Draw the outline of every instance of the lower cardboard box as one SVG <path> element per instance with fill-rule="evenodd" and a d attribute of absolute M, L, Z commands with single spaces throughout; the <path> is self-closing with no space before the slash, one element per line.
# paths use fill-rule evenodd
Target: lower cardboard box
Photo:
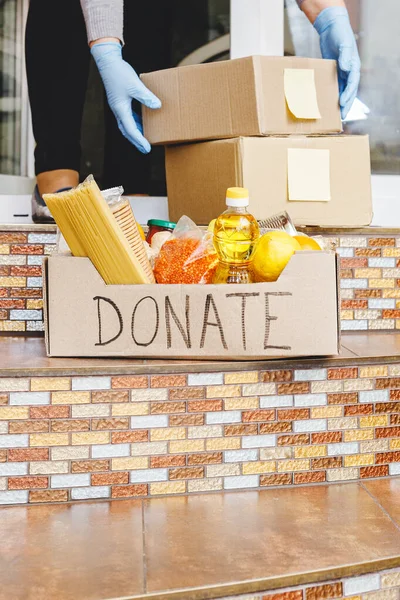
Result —
<path fill-rule="evenodd" d="M 125 357 L 146 358 L 236 360 L 261 360 L 282 357 L 319 356 L 335 355 L 339 352 L 340 336 L 338 313 L 337 256 L 331 253 L 302 251 L 294 254 L 277 282 L 242 285 L 106 285 L 89 259 L 58 255 L 51 256 L 44 262 L 45 328 L 47 354 L 56 357 Z"/>
<path fill-rule="evenodd" d="M 297 225 L 336 227 L 361 227 L 370 225 L 372 218 L 371 176 L 369 138 L 362 135 L 300 136 L 294 135 L 283 137 L 245 137 L 168 147 L 166 151 L 166 165 L 169 211 L 171 220 L 177 220 L 182 214 L 186 214 L 200 225 L 206 225 L 217 215 L 225 210 L 225 193 L 227 188 L 234 185 L 248 188 L 250 195 L 250 212 L 258 219 L 265 219 L 286 210 Z"/>

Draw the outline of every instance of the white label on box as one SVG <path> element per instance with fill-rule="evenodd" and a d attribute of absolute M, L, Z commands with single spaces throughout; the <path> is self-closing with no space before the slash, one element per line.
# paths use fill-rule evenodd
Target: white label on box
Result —
<path fill-rule="evenodd" d="M 331 201 L 330 170 L 330 151 L 326 149 L 292 148 L 288 148 L 288 201 L 319 202 Z"/>
<path fill-rule="evenodd" d="M 284 69 L 284 88 L 287 105 L 291 113 L 298 119 L 320 119 L 321 115 L 319 109 L 315 82 L 314 69 Z"/>

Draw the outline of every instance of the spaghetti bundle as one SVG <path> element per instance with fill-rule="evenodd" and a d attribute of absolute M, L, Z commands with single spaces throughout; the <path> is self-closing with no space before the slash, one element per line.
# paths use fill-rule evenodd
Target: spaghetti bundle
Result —
<path fill-rule="evenodd" d="M 44 194 L 44 199 L 74 256 L 87 257 L 91 260 L 106 284 L 146 284 L 154 282 L 144 268 L 122 231 L 94 179 L 91 175 L 81 184 L 71 190 L 55 194 Z"/>

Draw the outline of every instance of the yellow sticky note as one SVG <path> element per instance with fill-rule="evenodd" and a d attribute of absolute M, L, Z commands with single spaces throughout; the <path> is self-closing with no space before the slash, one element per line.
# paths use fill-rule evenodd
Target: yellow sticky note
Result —
<path fill-rule="evenodd" d="M 284 88 L 287 105 L 291 113 L 298 119 L 320 119 L 321 115 L 318 106 L 317 93 L 315 84 L 314 69 L 284 69 Z"/>
<path fill-rule="evenodd" d="M 326 149 L 294 148 L 288 148 L 288 192 L 290 201 L 313 201 L 318 202 L 331 200 L 330 175 L 330 151 Z"/>

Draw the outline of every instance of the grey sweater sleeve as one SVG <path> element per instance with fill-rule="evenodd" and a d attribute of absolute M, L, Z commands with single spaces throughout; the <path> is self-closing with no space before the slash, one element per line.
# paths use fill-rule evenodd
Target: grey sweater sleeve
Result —
<path fill-rule="evenodd" d="M 123 44 L 123 8 L 124 0 L 80 0 L 87 30 L 88 40 L 90 42 L 103 37 L 114 37 L 120 39 Z"/>

